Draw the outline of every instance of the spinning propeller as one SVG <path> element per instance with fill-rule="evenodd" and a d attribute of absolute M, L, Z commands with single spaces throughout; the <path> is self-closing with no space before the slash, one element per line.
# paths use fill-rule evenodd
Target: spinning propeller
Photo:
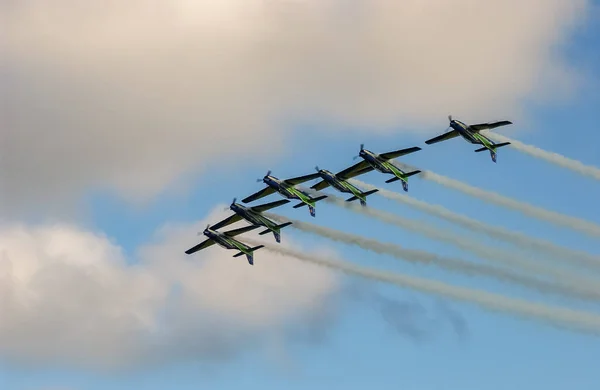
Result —
<path fill-rule="evenodd" d="M 364 144 L 363 142 L 360 146 L 360 151 L 361 153 L 364 149 Z M 355 160 L 360 157 L 360 152 L 359 155 L 353 157 L 353 160 Z"/>
<path fill-rule="evenodd" d="M 271 174 L 271 170 L 268 170 L 268 171 L 265 176 L 266 177 L 270 175 Z M 257 182 L 261 182 L 264 181 L 264 178 L 261 178 L 257 179 Z"/>
<path fill-rule="evenodd" d="M 197 233 L 198 237 L 199 235 L 203 235 L 205 233 L 203 232 L 199 232 Z M 206 226 L 205 230 L 209 228 L 210 227 L 210 223 Z"/>
<path fill-rule="evenodd" d="M 446 129 L 445 132 L 446 133 L 452 128 L 450 124 Z M 448 115 L 448 118 L 450 122 L 454 121 L 452 119 L 452 115 Z"/>
<path fill-rule="evenodd" d="M 228 206 L 224 207 L 224 209 L 222 210 L 226 211 L 230 209 L 232 205 L 233 206 L 236 202 L 237 198 L 234 197 L 232 202 L 230 206 L 226 207 Z"/>

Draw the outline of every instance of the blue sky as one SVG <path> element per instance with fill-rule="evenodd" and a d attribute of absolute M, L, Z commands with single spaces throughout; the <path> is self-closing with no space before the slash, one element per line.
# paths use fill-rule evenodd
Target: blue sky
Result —
<path fill-rule="evenodd" d="M 400 388 L 420 390 L 445 388 L 478 389 L 532 388 L 537 389 L 596 389 L 600 381 L 597 364 L 600 359 L 600 342 L 597 337 L 559 329 L 539 321 L 532 321 L 489 311 L 467 303 L 443 301 L 463 318 L 468 328 L 466 338 L 459 337 L 447 323 L 434 323 L 425 340 L 418 342 L 396 329 L 382 317 L 376 300 L 347 299 L 341 302 L 338 314 L 321 341 L 310 343 L 300 340 L 286 344 L 286 354 L 291 363 L 281 362 L 266 343 L 258 343 L 225 362 L 174 361 L 166 365 L 118 373 L 103 373 L 67 367 L 21 366 L 8 362 L 0 367 L 0 387 L 8 389 L 161 389 L 168 388 L 187 389 L 210 388 L 222 389 L 339 388 Z M 365 132 L 331 132 L 328 126 L 315 123 L 296 127 L 287 143 L 294 146 L 275 162 L 249 160 L 222 168 L 214 159 L 208 173 L 193 178 L 189 193 L 175 194 L 167 191 L 146 207 L 133 209 L 128 201 L 112 194 L 94 193 L 88 196 L 89 217 L 81 223 L 94 230 L 104 232 L 124 248 L 133 263 L 137 248 L 152 239 L 156 230 L 168 223 L 186 223 L 202 219 L 219 203 L 229 203 L 234 196 L 240 199 L 263 187 L 254 180 L 270 169 L 281 178 L 311 173 L 316 165 L 336 172 L 350 165 L 362 142 L 376 153 L 417 145 L 424 150 L 405 158 L 406 162 L 487 190 L 600 224 L 600 214 L 595 206 L 600 196 L 600 185 L 593 180 L 533 158 L 508 147 L 500 150 L 497 164 L 493 164 L 487 154 L 474 154 L 474 147 L 459 139 L 427 147 L 423 142 L 429 134 L 405 134 L 401 122 L 398 131 L 384 135 Z M 572 67 L 585 70 L 586 81 L 571 100 L 552 104 L 524 102 L 529 120 L 527 127 L 515 122 L 508 135 L 535 146 L 571 157 L 589 165 L 600 166 L 598 124 L 600 57 L 596 48 L 600 33 L 597 15 L 564 48 Z M 507 227 L 569 247 L 600 254 L 599 244 L 589 237 L 541 222 L 463 195 L 420 178 L 411 179 L 409 195 L 492 224 Z M 308 246 L 322 244 L 334 247 L 346 260 L 364 265 L 522 297 L 584 308 L 578 303 L 543 295 L 489 279 L 467 277 L 429 266 L 413 265 L 353 247 L 338 244 L 288 228 L 281 234 Z M 277 211 L 287 216 L 413 248 L 459 257 L 474 258 L 451 246 L 321 203 L 314 221 L 305 209 L 296 210 L 286 205 Z M 340 275 L 347 285 L 360 287 L 399 301 L 417 303 L 425 307 L 428 315 L 435 315 L 437 297 Z M 480 237 L 373 194 L 369 199 L 369 206 L 414 219 L 428 221 L 473 237 Z M 399 183 L 385 184 L 383 175 L 371 172 L 360 180 L 392 190 L 401 190 Z M 447 126 L 447 112 L 440 112 L 437 127 L 431 126 L 430 135 L 436 135 Z M 190 232 L 190 244 L 196 239 L 194 230 Z M 263 139 L 261 145 L 269 148 L 269 139 Z M 462 112 L 451 113 L 460 120 Z M 260 250 L 254 260 L 260 264 Z"/>

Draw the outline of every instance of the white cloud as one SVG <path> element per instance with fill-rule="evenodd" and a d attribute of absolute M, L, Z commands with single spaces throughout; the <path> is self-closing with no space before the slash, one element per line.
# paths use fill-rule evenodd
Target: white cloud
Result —
<path fill-rule="evenodd" d="M 203 238 L 195 236 L 195 232 L 205 226 L 204 222 L 164 229 L 154 241 L 140 249 L 138 261 L 133 264 L 123 254 L 120 248 L 105 237 L 66 224 L 35 227 L 15 226 L 0 228 L 0 357 L 6 361 L 47 364 L 52 363 L 108 368 L 189 358 L 215 360 L 226 358 L 255 343 L 273 338 L 278 341 L 290 337 L 289 328 L 296 323 L 304 327 L 324 327 L 328 324 L 322 320 L 339 288 L 339 280 L 329 271 L 276 255 L 264 249 L 256 252 L 254 266 L 249 266 L 244 258 L 232 258 L 233 252 L 214 246 L 193 256 L 182 253 Z M 221 212 L 211 214 L 209 220 L 213 221 L 225 215 Z M 285 246 L 293 241 L 284 233 Z"/>
<path fill-rule="evenodd" d="M 60 0 L 51 2 L 33 1 L 3 3 L 0 19 L 4 32 L 2 46 L 3 67 L 1 96 L 4 108 L 0 152 L 2 192 L 2 216 L 13 215 L 35 208 L 53 214 L 70 208 L 84 191 L 105 187 L 136 200 L 147 200 L 189 173 L 202 171 L 212 159 L 225 153 L 242 158 L 276 158 L 276 147 L 286 142 L 286 125 L 309 118 L 330 122 L 342 129 L 360 124 L 384 131 L 401 122 L 416 129 L 428 124 L 442 129 L 449 113 L 470 121 L 519 116 L 524 99 L 549 99 L 571 86 L 572 73 L 556 49 L 585 13 L 589 1 L 537 0 L 459 1 L 323 0 L 258 0 L 90 1 Z"/>

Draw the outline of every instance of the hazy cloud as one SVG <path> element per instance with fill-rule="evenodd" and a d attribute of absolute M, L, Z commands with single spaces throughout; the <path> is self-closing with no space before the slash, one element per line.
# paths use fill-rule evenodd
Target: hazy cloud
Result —
<path fill-rule="evenodd" d="M 249 266 L 244 258 L 232 258 L 233 252 L 213 247 L 190 258 L 182 252 L 199 241 L 194 232 L 205 227 L 204 221 L 196 224 L 165 228 L 152 243 L 141 249 L 137 261 L 125 257 L 120 248 L 103 236 L 64 225 L 36 227 L 13 226 L 0 228 L 0 359 L 9 362 L 80 365 L 98 368 L 116 368 L 183 359 L 193 359 L 213 361 L 227 359 L 249 346 L 272 339 L 281 342 L 295 338 L 293 326 L 309 328 L 329 326 L 323 321 L 339 290 L 339 279 L 329 271 L 264 251 L 257 251 L 254 266 Z M 212 214 L 210 221 L 225 215 L 221 212 Z"/>
<path fill-rule="evenodd" d="M 363 125 L 381 131 L 392 131 L 400 122 L 417 130 L 426 125 L 445 126 L 447 113 L 469 120 L 518 116 L 524 99 L 555 98 L 568 93 L 574 76 L 557 49 L 585 13 L 587 0 L 413 1 L 369 0 L 257 0 L 91 1 L 59 0 L 51 2 L 33 0 L 24 2 L 3 2 L 0 22 L 3 27 L 1 84 L 2 115 L 0 151 L 1 214 L 17 216 L 25 209 L 57 214 L 71 208 L 82 192 L 105 187 L 137 201 L 150 198 L 190 173 L 202 172 L 212 159 L 224 152 L 242 158 L 277 158 L 274 146 L 285 144 L 287 125 L 302 120 L 329 122 L 341 130 Z M 269 156 L 261 153 L 267 141 Z"/>

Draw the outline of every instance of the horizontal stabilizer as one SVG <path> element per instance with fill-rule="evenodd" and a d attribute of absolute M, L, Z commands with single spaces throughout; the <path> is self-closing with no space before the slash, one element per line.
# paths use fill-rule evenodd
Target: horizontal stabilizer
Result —
<path fill-rule="evenodd" d="M 502 143 L 496 144 L 495 143 L 494 148 L 498 148 L 512 144 L 509 142 L 504 142 L 506 143 Z"/>
<path fill-rule="evenodd" d="M 248 263 L 251 265 L 253 265 L 253 252 L 259 249 L 264 247 L 264 245 L 260 245 L 249 249 L 250 253 L 246 255 Z"/>
<path fill-rule="evenodd" d="M 324 199 L 328 197 L 328 195 L 323 195 L 312 199 L 313 202 L 316 202 Z"/>
<path fill-rule="evenodd" d="M 422 172 L 420 171 L 422 170 L 417 170 L 407 173 L 404 174 L 405 178 L 415 175 Z"/>
<path fill-rule="evenodd" d="M 506 143 L 501 143 L 492 145 L 492 148 L 495 149 L 505 146 L 510 145 L 510 142 L 504 142 Z M 475 152 L 481 152 L 486 150 L 490 150 L 486 147 L 481 147 L 483 148 L 476 149 Z"/>
<path fill-rule="evenodd" d="M 246 253 L 239 251 L 241 252 L 236 253 L 238 254 L 233 255 L 233 257 L 238 257 L 243 255 Z"/>
<path fill-rule="evenodd" d="M 306 203 L 302 202 L 299 203 L 293 206 L 293 208 L 299 208 L 307 205 Z"/>
<path fill-rule="evenodd" d="M 386 183 L 390 183 L 400 180 L 398 177 L 394 177 L 385 181 Z"/>
<path fill-rule="evenodd" d="M 362 193 L 362 195 L 366 197 L 366 196 L 370 195 L 379 191 L 378 189 L 372 189 L 374 190 L 367 191 Z"/>
<path fill-rule="evenodd" d="M 351 197 L 347 199 L 346 198 L 346 202 L 351 202 L 358 199 L 356 196 L 353 196 Z"/>
<path fill-rule="evenodd" d="M 283 228 L 292 224 L 292 222 L 287 222 L 285 223 L 284 223 L 277 225 L 277 228 L 281 229 L 282 228 Z"/>
<path fill-rule="evenodd" d="M 267 229 L 259 233 L 259 235 L 263 235 L 268 233 L 272 231 L 269 229 Z"/>

